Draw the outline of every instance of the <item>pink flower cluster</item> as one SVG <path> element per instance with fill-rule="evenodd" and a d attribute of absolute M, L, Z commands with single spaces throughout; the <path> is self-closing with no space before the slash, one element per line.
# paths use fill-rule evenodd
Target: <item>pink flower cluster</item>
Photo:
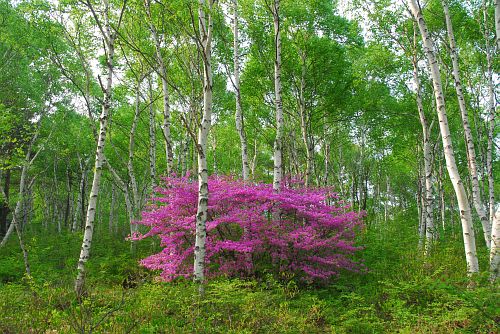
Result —
<path fill-rule="evenodd" d="M 352 260 L 352 255 L 360 248 L 353 245 L 356 227 L 361 225 L 361 215 L 351 211 L 330 188 L 300 188 L 284 187 L 279 194 L 274 192 L 271 185 L 247 183 L 227 177 L 214 177 L 209 178 L 209 192 L 206 252 L 206 276 L 211 277 L 224 275 L 241 277 L 257 275 L 265 270 L 278 274 L 282 272 L 291 273 L 294 277 L 308 281 L 325 281 L 338 274 L 340 269 L 358 270 L 361 265 Z M 168 281 L 180 276 L 189 277 L 192 273 L 195 227 L 195 217 L 197 209 L 197 182 L 185 177 L 164 177 L 164 185 L 156 189 L 156 196 L 143 214 L 143 220 L 137 223 L 151 228 L 147 233 L 133 236 L 136 240 L 158 235 L 164 248 L 161 252 L 143 259 L 140 263 L 149 269 L 160 270 L 162 279 Z"/>

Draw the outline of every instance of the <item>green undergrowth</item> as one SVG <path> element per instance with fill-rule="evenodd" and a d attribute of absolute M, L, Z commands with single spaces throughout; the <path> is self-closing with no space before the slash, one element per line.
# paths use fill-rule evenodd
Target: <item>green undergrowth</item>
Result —
<path fill-rule="evenodd" d="M 486 273 L 468 280 L 465 271 L 460 236 L 445 230 L 429 258 L 424 259 L 417 250 L 417 243 L 411 222 L 401 217 L 385 225 L 371 225 L 360 237 L 360 243 L 366 247 L 359 255 L 369 269 L 366 273 L 342 273 L 336 281 L 327 287 L 304 286 L 287 278 L 277 279 L 270 275 L 251 280 L 221 278 L 208 282 L 204 298 L 200 298 L 193 283 L 181 280 L 170 283 L 156 282 L 154 274 L 137 266 L 138 259 L 158 250 L 158 245 L 149 241 L 138 243 L 135 255 L 131 255 L 130 244 L 121 238 L 102 234 L 94 239 L 92 256 L 88 264 L 87 293 L 79 302 L 75 297 L 72 288 L 81 235 L 26 236 L 26 243 L 30 253 L 33 279 L 24 278 L 22 257 L 14 238 L 0 253 L 0 333 L 498 333 L 500 317 L 499 288 L 488 283 Z M 486 269 L 487 251 L 480 248 L 481 265 Z"/>

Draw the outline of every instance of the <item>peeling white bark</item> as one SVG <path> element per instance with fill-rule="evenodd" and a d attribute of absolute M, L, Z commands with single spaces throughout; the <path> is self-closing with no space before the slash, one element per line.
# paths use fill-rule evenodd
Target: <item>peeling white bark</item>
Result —
<path fill-rule="evenodd" d="M 415 0 L 408 0 L 409 6 L 414 17 L 417 22 L 423 40 L 424 52 L 427 58 L 429 67 L 431 74 L 440 129 L 447 169 L 451 181 L 455 191 L 460 212 L 460 219 L 461 219 L 467 269 L 469 273 L 478 273 L 479 267 L 474 236 L 474 231 L 472 225 L 472 217 L 464 186 L 459 175 L 455 159 L 447 117 L 441 78 L 437 60 L 434 51 L 434 44 L 429 35 L 426 24 L 419 6 Z"/>
<path fill-rule="evenodd" d="M 494 218 L 492 222 L 492 239 L 491 237 L 492 242 L 490 252 L 490 271 L 491 275 L 490 277 L 492 281 L 496 281 L 496 280 L 500 275 L 500 205 L 495 213 Z"/>
<path fill-rule="evenodd" d="M 149 80 L 149 95 L 150 93 L 149 100 L 149 154 L 150 172 L 150 176 L 151 188 L 153 192 L 156 185 L 156 126 L 155 113 L 153 105 L 153 90 L 151 80 Z"/>
<path fill-rule="evenodd" d="M 169 175 L 173 172 L 173 146 L 171 136 L 171 124 L 170 105 L 167 75 L 167 69 L 164 58 L 161 52 L 161 46 L 160 37 L 152 20 L 150 5 L 151 0 L 145 0 L 144 2 L 147 18 L 147 22 L 153 38 L 155 46 L 155 52 L 157 60 L 162 84 L 163 100 L 163 122 L 162 127 L 165 144 L 165 152 L 167 164 L 167 169 L 166 174 Z"/>
<path fill-rule="evenodd" d="M 423 141 L 424 177 L 425 190 L 423 194 L 422 217 L 423 218 L 422 227 L 425 227 L 425 237 L 426 241 L 425 246 L 425 254 L 428 255 L 435 237 L 435 229 L 433 217 L 432 164 L 432 149 L 430 141 L 430 131 L 431 129 L 425 115 L 421 93 L 421 88 L 420 79 L 418 73 L 417 44 L 417 28 L 415 23 L 414 26 L 413 47 L 412 52 L 413 78 L 416 89 L 416 100 L 419 117 L 422 128 Z"/>
<path fill-rule="evenodd" d="M 484 31 L 483 31 L 486 44 L 487 72 L 488 90 L 488 112 L 489 110 L 488 121 L 487 148 L 486 153 L 486 168 L 488 183 L 488 196 L 489 218 L 490 224 L 493 224 L 495 214 L 495 210 L 494 208 L 495 204 L 494 185 L 492 156 L 493 148 L 493 139 L 495 124 L 496 101 L 494 84 L 493 79 L 493 68 L 492 53 L 494 54 L 489 42 L 487 6 L 484 2 L 483 9 Z M 497 21 L 497 39 L 500 27 L 500 23 Z M 499 2 L 496 0 L 496 6 L 499 7 Z M 500 20 L 500 17 L 496 16 L 496 21 Z M 500 16 L 500 8 L 497 14 Z M 496 11 L 494 15 L 497 15 Z"/>
<path fill-rule="evenodd" d="M 242 170 L 242 175 L 244 182 L 249 179 L 249 169 L 247 142 L 244 127 L 244 122 L 241 103 L 240 80 L 239 49 L 239 37 L 238 20 L 239 22 L 238 13 L 238 0 L 233 0 L 233 15 L 234 55 L 234 79 L 233 83 L 236 97 L 236 109 L 235 113 L 236 129 L 239 135 L 241 148 Z"/>
<path fill-rule="evenodd" d="M 101 31 L 106 51 L 107 78 L 105 86 L 103 89 L 104 96 L 101 114 L 99 120 L 99 132 L 97 140 L 96 154 L 92 187 L 90 192 L 86 220 L 84 234 L 77 269 L 77 277 L 75 283 L 75 291 L 79 296 L 83 291 L 85 276 L 85 265 L 89 258 L 93 235 L 95 215 L 104 158 L 104 148 L 106 136 L 109 113 L 111 107 L 112 91 L 112 84 L 113 80 L 115 44 L 116 34 L 112 29 L 109 19 L 110 10 L 108 1 L 104 0 L 104 24 Z M 91 10 L 96 21 L 100 22 L 91 4 L 87 3 Z"/>
<path fill-rule="evenodd" d="M 280 11 L 280 0 L 274 0 L 271 9 L 273 17 L 275 54 L 274 67 L 275 71 L 274 75 L 275 93 L 276 125 L 276 135 L 274 143 L 274 158 L 273 181 L 273 189 L 279 192 L 281 188 L 282 178 L 282 158 L 283 136 L 284 119 L 283 118 L 282 92 L 281 77 L 281 25 L 279 13 Z"/>
<path fill-rule="evenodd" d="M 198 203 L 196 217 L 196 231 L 194 255 L 194 265 L 193 269 L 194 277 L 194 281 L 199 284 L 200 293 L 203 293 L 203 284 L 205 280 L 205 254 L 206 232 L 206 224 L 208 209 L 208 198 L 209 194 L 208 181 L 207 156 L 207 144 L 208 136 L 211 124 L 212 104 L 212 92 L 213 88 L 211 56 L 213 26 L 212 13 L 214 0 L 199 0 L 199 30 L 200 36 L 199 45 L 203 59 L 203 114 L 201 123 L 199 127 L 197 148 L 198 154 Z"/>
<path fill-rule="evenodd" d="M 472 187 L 472 200 L 477 213 L 481 221 L 485 243 L 489 249 L 490 248 L 491 240 L 491 231 L 486 213 L 482 202 L 481 201 L 481 195 L 477 170 L 476 158 L 476 154 L 468 117 L 468 113 L 463 92 L 459 69 L 458 56 L 451 19 L 447 2 L 447 0 L 441 0 L 442 6 L 444 11 L 450 47 L 450 54 L 452 61 L 452 72 L 460 110 L 461 114 L 467 151 L 468 166 Z"/>

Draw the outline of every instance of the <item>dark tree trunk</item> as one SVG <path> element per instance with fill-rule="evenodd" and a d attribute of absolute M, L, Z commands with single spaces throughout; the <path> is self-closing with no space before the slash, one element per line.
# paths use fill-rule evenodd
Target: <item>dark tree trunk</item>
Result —
<path fill-rule="evenodd" d="M 8 206 L 9 199 L 10 185 L 11 173 L 9 169 L 6 170 L 6 171 L 4 183 L 4 187 L 3 191 L 5 195 L 5 199 L 4 197 L 0 202 L 0 236 L 3 237 L 6 233 L 8 226 L 8 220 L 7 218 L 10 212 L 9 205 Z"/>

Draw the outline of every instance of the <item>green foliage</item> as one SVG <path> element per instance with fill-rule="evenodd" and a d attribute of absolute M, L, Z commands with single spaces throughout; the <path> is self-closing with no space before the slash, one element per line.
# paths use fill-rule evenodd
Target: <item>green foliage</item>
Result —
<path fill-rule="evenodd" d="M 342 274 L 336 283 L 320 289 L 311 286 L 299 288 L 290 279 L 277 280 L 270 275 L 259 281 L 249 281 L 221 279 L 208 283 L 203 300 L 197 296 L 197 286 L 183 279 L 170 283 L 160 283 L 137 266 L 137 259 L 157 246 L 148 242 L 139 243 L 137 257 L 131 256 L 126 243 L 103 233 L 97 234 L 89 269 L 89 293 L 79 303 L 72 292 L 76 254 L 80 236 L 68 234 L 63 236 L 45 235 L 27 239 L 32 261 L 33 280 L 25 280 L 22 275 L 23 268 L 20 251 L 14 241 L 0 251 L 0 332 L 56 331 L 70 333 L 93 330 L 98 333 L 258 333 L 483 333 L 497 331 L 500 313 L 498 307 L 499 290 L 488 283 L 487 277 L 477 277 L 472 288 L 461 265 L 462 247 L 460 241 L 451 238 L 434 249 L 431 257 L 425 263 L 417 250 L 415 234 L 407 216 L 401 214 L 384 225 L 371 226 L 361 238 L 366 247 L 362 255 L 369 270 L 366 274 Z"/>

